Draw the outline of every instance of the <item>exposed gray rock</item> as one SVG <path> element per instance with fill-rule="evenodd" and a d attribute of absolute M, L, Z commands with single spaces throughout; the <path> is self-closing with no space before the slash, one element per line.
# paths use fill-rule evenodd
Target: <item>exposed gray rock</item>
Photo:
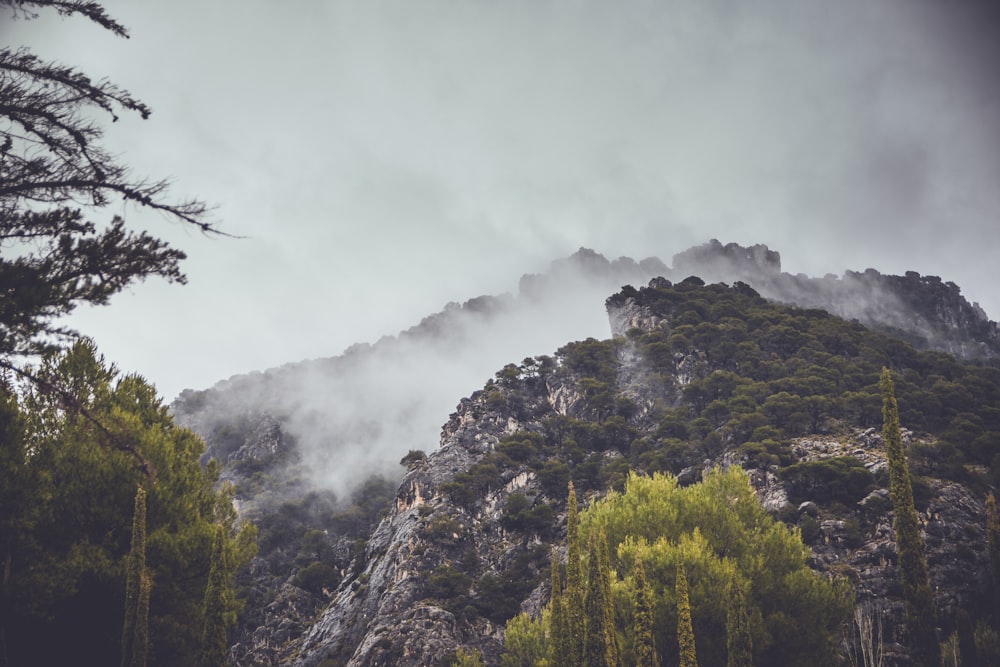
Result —
<path fill-rule="evenodd" d="M 818 513 L 818 507 L 815 502 L 810 501 L 806 501 L 799 504 L 797 510 L 799 514 L 807 514 L 811 516 L 816 516 Z"/>
<path fill-rule="evenodd" d="M 266 608 L 267 621 L 232 650 L 237 664 L 354 665 L 428 665 L 442 661 L 459 645 L 480 650 L 486 664 L 498 664 L 503 629 L 480 614 L 466 614 L 463 605 L 476 605 L 481 581 L 506 574 L 516 559 L 526 557 L 547 541 L 507 532 L 501 519 L 512 494 L 518 493 L 533 502 L 545 496 L 536 473 L 513 464 L 468 502 L 457 502 L 445 489 L 489 455 L 506 434 L 539 428 L 538 417 L 543 413 L 577 418 L 586 405 L 585 392 L 574 381 L 543 378 L 529 392 L 509 390 L 502 380 L 462 401 L 444 428 L 440 448 L 405 475 L 388 516 L 377 527 L 325 606 L 287 584 Z M 665 285 L 687 270 L 709 280 L 741 281 L 740 290 L 756 290 L 765 297 L 831 310 L 884 328 L 901 326 L 899 317 L 910 309 L 909 326 L 926 345 L 974 356 L 992 354 L 1000 337 L 981 311 L 967 305 L 953 285 L 918 276 L 893 277 L 871 272 L 819 279 L 781 273 L 779 255 L 760 245 L 747 249 L 713 242 L 706 251 L 684 256 L 651 285 Z M 885 489 L 877 489 L 854 506 L 835 510 L 806 502 L 799 512 L 816 516 L 811 563 L 818 571 L 850 577 L 862 601 L 877 601 L 888 637 L 890 664 L 905 664 L 891 514 Z M 985 566 L 980 504 L 965 487 L 947 482 L 935 482 L 933 499 L 922 518 L 931 575 L 942 613 L 949 614 L 977 593 Z M 712 362 L 698 351 L 676 355 L 671 377 L 653 377 L 627 338 L 630 331 L 668 331 L 669 323 L 625 296 L 607 304 L 613 332 L 627 339 L 617 342 L 617 395 L 637 406 L 631 424 L 647 437 L 656 426 L 641 423 L 659 401 L 672 405 L 682 387 L 713 372 Z M 880 431 L 868 428 L 840 441 L 816 435 L 793 443 L 792 451 L 801 461 L 851 455 L 876 474 L 885 468 Z M 279 418 L 250 428 L 242 441 L 228 443 L 229 460 L 266 460 L 288 451 Z M 503 313 L 508 303 L 486 299 L 447 310 L 409 333 L 446 341 L 449 328 L 461 317 Z M 794 514 L 787 492 L 772 466 L 748 471 L 763 506 L 776 513 Z M 444 565 L 468 579 L 459 604 L 429 594 L 429 576 Z M 727 451 L 703 460 L 706 453 L 691 454 L 679 476 L 682 483 L 695 482 L 707 467 L 747 464 L 736 451 Z M 605 276 L 635 275 L 654 266 L 621 260 L 610 263 L 593 253 L 581 253 L 573 260 Z M 525 592 L 521 608 L 537 615 L 547 597 L 547 584 L 535 561 L 531 591 Z M 520 290 L 527 299 L 539 298 L 547 288 L 547 278 L 526 277 Z M 378 345 L 346 355 L 334 365 L 345 370 L 371 355 Z M 613 461 L 617 454 L 611 449 L 602 460 Z M 914 435 L 904 431 L 904 441 L 909 445 Z"/>
<path fill-rule="evenodd" d="M 503 635 L 482 618 L 472 627 L 457 620 L 455 611 L 428 597 L 428 575 L 444 564 L 469 578 L 505 571 L 511 557 L 526 545 L 506 533 L 500 524 L 505 499 L 514 493 L 537 496 L 540 492 L 534 475 L 527 471 L 507 473 L 493 491 L 470 508 L 458 505 L 441 491 L 442 485 L 454 480 L 456 473 L 467 471 L 497 444 L 501 437 L 531 425 L 488 407 L 488 392 L 479 392 L 471 398 L 463 400 L 444 428 L 441 447 L 429 455 L 426 464 L 410 471 L 404 478 L 391 513 L 376 529 L 365 550 L 363 572 L 336 590 L 332 602 L 308 632 L 287 652 L 292 665 L 312 667 L 329 658 L 349 666 L 376 665 L 413 666 L 438 664 L 462 645 L 477 648 L 491 664 L 498 660 Z M 543 402 L 568 396 L 557 388 L 543 388 L 534 399 Z M 470 552 L 476 555 L 472 566 L 464 562 Z"/>

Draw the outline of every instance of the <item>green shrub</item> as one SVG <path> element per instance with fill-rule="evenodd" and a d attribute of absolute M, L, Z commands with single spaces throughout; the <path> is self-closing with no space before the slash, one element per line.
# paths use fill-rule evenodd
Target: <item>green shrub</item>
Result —
<path fill-rule="evenodd" d="M 875 478 L 862 462 L 853 457 L 844 456 L 821 460 L 800 462 L 782 469 L 779 473 L 785 483 L 789 493 L 789 499 L 795 503 L 809 500 L 819 503 L 839 502 L 845 505 L 853 505 L 871 491 L 877 487 Z"/>
<path fill-rule="evenodd" d="M 472 583 L 471 577 L 457 570 L 450 565 L 445 564 L 437 567 L 433 572 L 428 575 L 425 590 L 426 596 L 444 604 L 451 609 L 454 605 L 448 604 L 466 596 Z"/>
<path fill-rule="evenodd" d="M 293 584 L 298 587 L 317 595 L 322 594 L 324 588 L 328 590 L 333 590 L 339 582 L 339 573 L 331 565 L 316 560 L 300 570 L 293 579 Z"/>

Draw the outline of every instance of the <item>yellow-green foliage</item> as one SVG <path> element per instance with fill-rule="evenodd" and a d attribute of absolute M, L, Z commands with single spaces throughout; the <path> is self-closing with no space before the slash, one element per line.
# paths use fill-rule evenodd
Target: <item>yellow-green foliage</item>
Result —
<path fill-rule="evenodd" d="M 635 604 L 634 608 L 633 621 L 628 625 L 632 630 L 633 649 L 636 667 L 658 667 L 659 663 L 655 650 L 655 636 L 653 618 L 653 603 L 652 596 L 641 559 L 637 559 L 634 564 L 633 573 L 635 594 L 634 599 Z"/>
<path fill-rule="evenodd" d="M 582 664 L 585 641 L 585 630 L 583 580 L 580 544 L 579 517 L 574 486 L 571 481 L 569 488 L 567 507 L 567 549 L 566 582 L 564 597 L 565 603 L 566 659 L 569 665 L 577 666 Z"/>
<path fill-rule="evenodd" d="M 680 667 L 697 667 L 696 649 L 690 607 L 688 585 L 683 564 L 679 564 L 676 569 L 676 581 L 675 592 L 677 599 L 677 631 L 679 663 Z"/>
<path fill-rule="evenodd" d="M 501 667 L 550 667 L 552 654 L 551 642 L 545 637 L 545 628 L 552 623 L 547 614 L 541 622 L 532 620 L 527 614 L 521 613 L 509 620 L 506 625 L 504 640 L 504 652 L 501 658 Z"/>
<path fill-rule="evenodd" d="M 483 667 L 483 665 L 479 651 L 466 651 L 463 649 L 459 649 L 455 654 L 454 658 L 451 662 L 451 667 Z"/>
<path fill-rule="evenodd" d="M 851 611 L 851 592 L 847 582 L 832 583 L 806 568 L 807 551 L 797 534 L 771 518 L 759 505 L 745 473 L 738 468 L 708 471 L 703 482 L 682 489 L 671 475 L 630 476 L 624 493 L 613 492 L 581 513 L 581 534 L 603 530 L 616 557 L 613 566 L 617 570 L 616 599 L 619 608 L 635 608 L 635 563 L 641 561 L 653 592 L 658 655 L 674 655 L 676 649 L 663 639 L 673 635 L 677 623 L 674 587 L 678 565 L 683 563 L 689 584 L 690 606 L 700 665 L 726 665 L 726 642 L 716 640 L 726 636 L 729 585 L 735 580 L 744 586 L 755 665 L 830 664 L 839 630 Z M 626 665 L 634 657 L 623 656 Z M 634 647 L 635 639 L 623 642 Z"/>
<path fill-rule="evenodd" d="M 746 593 L 738 577 L 734 577 L 730 586 L 730 602 L 727 612 L 727 667 L 752 667 L 752 638 L 750 634 L 746 605 Z"/>
<path fill-rule="evenodd" d="M 849 583 L 829 580 L 807 569 L 808 552 L 797 532 L 777 522 L 760 507 L 745 473 L 739 468 L 707 471 L 703 481 L 681 489 L 672 475 L 630 476 L 622 493 L 612 492 L 579 514 L 579 531 L 570 532 L 579 545 L 593 535 L 606 534 L 613 557 L 611 568 L 616 637 L 622 665 L 656 665 L 661 655 L 665 664 L 676 664 L 677 597 L 676 592 L 678 566 L 683 564 L 698 662 L 703 667 L 727 666 L 727 644 L 752 651 L 752 664 L 758 667 L 809 664 L 818 667 L 836 664 L 836 642 L 854 604 Z M 534 623 L 532 634 L 558 643 L 560 633 L 548 614 Z M 736 584 L 744 594 L 744 611 L 739 622 L 729 617 L 730 591 Z M 741 636 L 727 643 L 727 631 L 736 627 Z M 549 652 L 555 664 L 562 664 L 562 651 Z M 519 639 L 525 634 L 523 618 L 514 631 Z M 600 554 L 580 554 L 582 560 L 597 558 Z M 740 655 L 735 664 L 747 664 L 747 655 Z"/>

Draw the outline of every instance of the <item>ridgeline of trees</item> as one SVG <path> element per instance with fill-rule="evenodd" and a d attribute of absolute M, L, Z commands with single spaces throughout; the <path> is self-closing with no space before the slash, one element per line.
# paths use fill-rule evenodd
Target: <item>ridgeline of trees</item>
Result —
<path fill-rule="evenodd" d="M 899 340 L 819 311 L 768 303 L 747 286 L 706 285 L 693 278 L 678 284 L 638 291 L 628 287 L 608 301 L 612 306 L 632 297 L 670 325 L 651 331 L 632 330 L 624 337 L 601 341 L 590 339 L 565 345 L 552 357 L 544 356 L 505 366 L 484 388 L 487 407 L 508 410 L 521 421 L 540 420 L 541 427 L 503 438 L 495 452 L 441 488 L 460 504 L 474 503 L 496 480 L 498 471 L 512 466 L 532 469 L 550 500 L 560 499 L 569 479 L 582 491 L 620 490 L 629 470 L 676 473 L 736 448 L 751 465 L 778 466 L 793 492 L 821 502 L 854 503 L 876 486 L 888 486 L 888 479 L 873 475 L 852 457 L 793 465 L 790 438 L 815 434 L 833 435 L 845 428 L 879 428 L 882 423 L 880 376 L 883 366 L 894 371 L 899 420 L 908 430 L 933 436 L 934 445 L 914 444 L 909 453 L 917 506 L 926 501 L 925 476 L 955 480 L 983 493 L 1000 482 L 1000 370 L 995 363 L 965 363 L 938 351 L 919 351 Z M 637 351 L 656 395 L 652 411 L 640 415 L 637 401 L 619 393 L 616 383 L 620 357 L 630 350 Z M 583 389 L 571 415 L 529 409 L 531 396 L 563 380 Z M 681 369 L 689 375 L 683 386 L 676 378 Z"/>
<path fill-rule="evenodd" d="M 793 438 L 815 435 L 834 442 L 856 437 L 859 428 L 888 443 L 905 437 L 900 424 L 913 433 L 904 460 L 912 506 L 922 512 L 935 493 L 936 479 L 956 481 L 983 495 L 1000 480 L 1000 374 L 996 362 L 962 362 L 937 351 L 919 351 L 902 341 L 817 311 L 768 303 L 745 285 L 710 285 L 691 279 L 644 290 L 625 289 L 608 302 L 615 307 L 632 298 L 663 323 L 653 330 L 633 330 L 613 340 L 586 340 L 566 345 L 553 356 L 528 359 L 501 369 L 478 396 L 487 410 L 503 410 L 528 426 L 525 430 L 502 437 L 494 449 L 439 489 L 466 511 L 478 511 L 482 498 L 519 472 L 533 472 L 542 493 L 512 494 L 503 508 L 503 527 L 531 541 L 554 539 L 568 481 L 589 497 L 622 492 L 635 474 L 677 476 L 681 488 L 702 478 L 704 462 L 734 451 L 746 467 L 770 470 L 783 480 L 793 505 L 775 517 L 800 530 L 801 541 L 814 545 L 820 538 L 819 519 L 832 516 L 843 520 L 845 545 L 859 546 L 895 503 L 879 496 L 858 504 L 875 489 L 892 487 L 890 468 L 869 469 L 851 453 L 811 461 L 792 451 Z M 768 649 L 818 636 L 814 629 L 778 632 L 788 619 L 774 620 L 772 639 L 760 629 L 758 592 L 749 577 L 717 578 L 714 591 L 729 591 L 727 599 L 747 601 L 745 616 L 736 604 L 717 614 L 709 634 L 719 641 L 703 648 L 699 642 L 698 571 L 686 564 L 698 664 L 710 664 L 728 651 L 734 664 L 760 664 Z M 943 633 L 958 632 L 944 643 L 945 651 L 958 641 L 967 660 L 995 654 L 997 645 L 992 581 L 961 615 L 938 619 Z M 535 664 L 516 657 L 550 637 L 554 627 L 577 627 L 572 610 L 585 608 L 582 597 L 562 611 L 554 604 L 538 619 L 508 618 L 514 633 L 506 664 Z M 628 563 L 634 570 L 620 570 L 623 536 L 605 527 L 614 566 L 620 581 L 658 580 L 661 592 L 677 585 L 676 569 L 658 573 L 645 555 Z M 678 645 L 647 647 L 645 639 L 621 635 L 621 655 L 657 656 L 662 664 L 676 664 Z M 910 629 L 913 652 L 939 662 L 937 633 Z M 553 588 L 557 597 L 579 596 L 573 556 L 565 556 L 566 573 Z M 891 369 L 896 404 L 894 420 L 883 415 L 882 368 Z M 673 592 L 668 605 L 659 600 L 658 642 L 677 625 L 661 622 L 665 614 L 678 614 Z M 479 607 L 497 609 L 495 596 L 472 581 L 471 598 Z M 531 655 L 556 663 L 575 649 L 556 649 Z M 568 403 L 557 413 L 544 398 L 555 391 Z M 814 502 L 822 516 L 794 509 L 806 499 Z M 626 609 L 640 609 L 638 589 Z M 589 534 L 574 548 L 586 552 Z M 532 584 L 543 577 L 536 564 Z M 918 541 L 906 553 L 923 551 Z"/>

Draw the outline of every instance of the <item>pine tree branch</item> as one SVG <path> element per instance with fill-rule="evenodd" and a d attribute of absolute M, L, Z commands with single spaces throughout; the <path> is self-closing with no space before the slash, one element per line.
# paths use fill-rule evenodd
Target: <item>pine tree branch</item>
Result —
<path fill-rule="evenodd" d="M 133 443 L 126 440 L 110 430 L 105 424 L 90 411 L 69 391 L 19 366 L 0 356 L 0 368 L 5 369 L 26 380 L 46 394 L 57 397 L 62 405 L 73 413 L 82 417 L 100 431 L 107 439 L 104 444 L 112 449 L 120 451 L 134 458 L 138 469 L 142 471 L 150 485 L 156 485 L 156 469 L 152 462 L 141 453 Z"/>

